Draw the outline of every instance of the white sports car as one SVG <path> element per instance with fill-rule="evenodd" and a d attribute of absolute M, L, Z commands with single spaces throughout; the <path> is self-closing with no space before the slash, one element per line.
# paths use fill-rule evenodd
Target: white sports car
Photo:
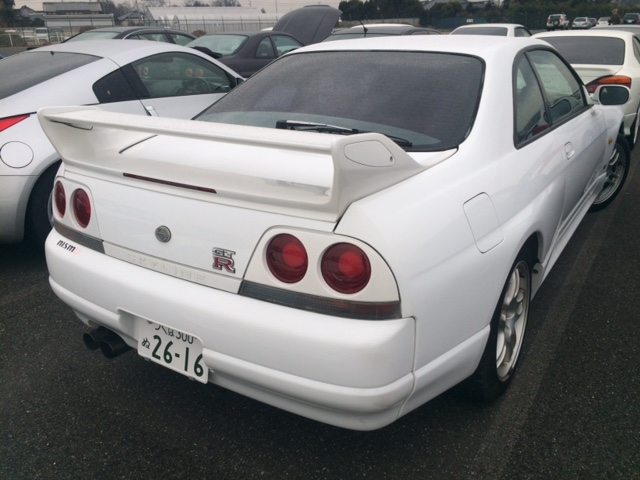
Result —
<path fill-rule="evenodd" d="M 350 429 L 369 430 L 385 426 L 453 386 L 482 399 L 496 398 L 512 379 L 524 338 L 530 301 L 591 205 L 604 206 L 621 190 L 629 160 L 629 148 L 620 134 L 623 117 L 618 106 L 629 99 L 626 86 L 602 86 L 591 99 L 574 71 L 547 43 L 530 39 L 492 37 L 420 36 L 319 43 L 285 55 L 211 106 L 197 121 L 131 116 L 90 109 L 58 108 L 39 111 L 40 122 L 64 160 L 54 188 L 55 229 L 45 242 L 51 287 L 91 330 L 83 334 L 86 345 L 112 357 L 132 348 L 144 357 L 201 382 L 211 382 L 301 415 Z"/>
<path fill-rule="evenodd" d="M 35 114 L 38 109 L 49 106 L 100 105 L 103 110 L 190 119 L 243 80 L 238 74 L 209 56 L 190 48 L 167 43 L 135 40 L 100 40 L 71 42 L 30 50 L 8 57 L 0 65 L 0 243 L 21 242 L 26 233 L 41 246 L 52 227 L 46 212 L 54 177 L 60 163 L 60 157 L 42 131 Z"/>

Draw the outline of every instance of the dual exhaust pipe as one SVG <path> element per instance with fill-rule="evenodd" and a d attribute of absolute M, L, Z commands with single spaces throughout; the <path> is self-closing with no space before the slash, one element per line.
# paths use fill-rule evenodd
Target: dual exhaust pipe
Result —
<path fill-rule="evenodd" d="M 90 351 L 100 349 L 107 358 L 112 359 L 132 349 L 121 337 L 114 332 L 104 327 L 99 327 L 88 332 L 85 332 L 82 337 L 84 343 Z"/>

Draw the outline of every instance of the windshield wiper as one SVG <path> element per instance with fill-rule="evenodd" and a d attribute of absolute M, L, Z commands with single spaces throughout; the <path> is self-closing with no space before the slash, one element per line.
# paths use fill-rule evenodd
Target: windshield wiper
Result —
<path fill-rule="evenodd" d="M 400 146 L 406 147 L 410 147 L 413 145 L 410 141 L 403 138 L 385 134 L 380 132 L 374 132 L 352 128 L 328 124 L 293 120 L 278 120 L 276 123 L 276 129 L 280 129 L 304 131 L 311 131 L 323 133 L 327 133 L 347 135 L 365 133 L 380 133 L 386 136 Z"/>

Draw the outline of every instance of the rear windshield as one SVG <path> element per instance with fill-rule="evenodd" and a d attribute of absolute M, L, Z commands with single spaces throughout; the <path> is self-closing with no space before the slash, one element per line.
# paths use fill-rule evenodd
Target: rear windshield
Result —
<path fill-rule="evenodd" d="M 557 37 L 542 37 L 541 39 L 546 41 L 555 47 L 570 64 L 622 65 L 624 63 L 625 49 L 625 43 L 623 39 L 605 37 L 589 36 L 559 36 Z"/>
<path fill-rule="evenodd" d="M 0 62 L 0 100 L 60 75 L 100 59 L 100 57 L 82 54 L 54 52 L 34 51 L 8 57 Z"/>
<path fill-rule="evenodd" d="M 248 36 L 244 35 L 204 35 L 188 43 L 187 46 L 192 47 L 198 46 L 207 48 L 212 52 L 217 53 L 223 56 L 229 56 L 235 54 L 248 39 Z"/>
<path fill-rule="evenodd" d="M 503 36 L 508 36 L 508 29 L 503 27 L 464 27 L 466 28 L 461 28 L 452 32 L 452 34 L 461 35 L 480 35 Z"/>
<path fill-rule="evenodd" d="M 473 122 L 482 88 L 484 65 L 478 58 L 462 55 L 420 52 L 388 52 L 340 51 L 297 54 L 285 56 L 260 72 L 206 110 L 197 120 L 276 128 L 284 128 L 325 133 L 347 134 L 365 132 L 377 132 L 386 135 L 408 151 L 438 151 L 456 147 L 466 138 Z M 321 125 L 329 126 L 338 128 L 321 128 Z"/>

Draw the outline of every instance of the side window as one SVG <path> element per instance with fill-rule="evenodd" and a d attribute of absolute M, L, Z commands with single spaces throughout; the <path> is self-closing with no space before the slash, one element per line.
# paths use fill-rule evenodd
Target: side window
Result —
<path fill-rule="evenodd" d="M 546 111 L 543 97 L 532 67 L 526 57 L 521 56 L 516 72 L 515 85 L 515 137 L 518 144 L 522 143 L 544 132 L 549 126 L 546 116 Z"/>
<path fill-rule="evenodd" d="M 128 37 L 128 39 L 132 39 L 132 38 L 140 40 L 154 41 L 163 42 L 167 43 L 167 39 L 163 33 L 143 33 Z"/>
<path fill-rule="evenodd" d="M 527 30 L 523 28 L 516 28 L 514 32 L 516 37 L 527 37 L 531 36 L 530 32 Z"/>
<path fill-rule="evenodd" d="M 184 46 L 185 45 L 189 43 L 194 39 L 186 35 L 175 33 L 169 33 L 169 35 L 173 40 L 176 44 Z"/>
<path fill-rule="evenodd" d="M 637 61 L 640 63 L 640 40 L 636 37 L 634 35 L 633 41 L 633 45 L 634 55 Z"/>
<path fill-rule="evenodd" d="M 275 35 L 271 37 L 275 45 L 276 51 L 276 56 L 280 56 L 288 52 L 297 49 L 303 45 L 298 42 L 289 36 Z"/>
<path fill-rule="evenodd" d="M 587 107 L 587 102 L 580 82 L 566 65 L 554 52 L 546 50 L 538 50 L 527 53 L 542 82 L 546 96 L 551 117 L 551 123 L 555 124 L 575 115 Z"/>
<path fill-rule="evenodd" d="M 94 93 L 100 103 L 110 103 L 124 101 L 136 100 L 137 98 L 131 86 L 125 77 L 121 70 L 116 70 L 94 83 L 93 88 Z"/>
<path fill-rule="evenodd" d="M 256 50 L 255 56 L 262 59 L 269 58 L 275 58 L 273 47 L 271 41 L 269 37 L 265 37 L 259 44 Z"/>
<path fill-rule="evenodd" d="M 229 91 L 235 85 L 234 80 L 230 78 L 222 68 L 200 57 L 186 53 L 171 52 L 152 56 L 132 63 L 133 70 L 148 92 L 150 98 L 155 98 L 225 92 Z"/>

